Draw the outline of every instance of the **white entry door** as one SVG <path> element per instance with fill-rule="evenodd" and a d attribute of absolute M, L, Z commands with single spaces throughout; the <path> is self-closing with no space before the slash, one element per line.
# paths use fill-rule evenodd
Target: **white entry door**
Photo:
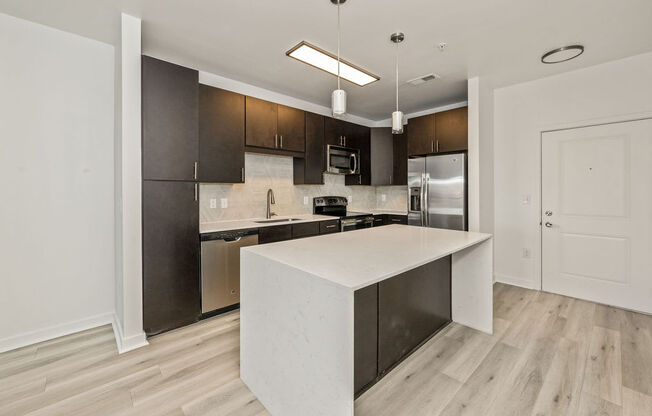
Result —
<path fill-rule="evenodd" d="M 652 120 L 642 120 L 544 133 L 542 139 L 542 290 L 652 314 Z"/>

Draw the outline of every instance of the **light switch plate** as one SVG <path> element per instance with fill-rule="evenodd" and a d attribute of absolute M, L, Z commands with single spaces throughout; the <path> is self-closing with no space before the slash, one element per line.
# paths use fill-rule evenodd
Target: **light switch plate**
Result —
<path fill-rule="evenodd" d="M 220 201 L 221 204 L 221 208 L 227 208 L 228 206 L 228 199 L 226 198 L 221 198 Z"/>
<path fill-rule="evenodd" d="M 308 196 L 304 196 L 303 199 L 303 201 L 304 205 L 308 205 L 309 201 L 309 197 Z"/>
<path fill-rule="evenodd" d="M 211 198 L 210 201 L 210 208 L 214 209 L 215 208 L 217 207 L 217 200 L 215 198 Z"/>
<path fill-rule="evenodd" d="M 350 195 L 346 197 L 348 198 L 347 199 L 349 204 L 353 202 L 353 197 L 354 196 Z"/>

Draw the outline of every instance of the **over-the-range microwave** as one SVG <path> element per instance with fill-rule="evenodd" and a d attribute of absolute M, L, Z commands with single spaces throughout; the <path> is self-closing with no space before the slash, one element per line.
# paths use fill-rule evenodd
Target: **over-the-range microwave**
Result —
<path fill-rule="evenodd" d="M 338 174 L 360 174 L 360 168 L 359 157 L 360 151 L 356 149 L 333 145 L 327 145 L 327 172 Z"/>

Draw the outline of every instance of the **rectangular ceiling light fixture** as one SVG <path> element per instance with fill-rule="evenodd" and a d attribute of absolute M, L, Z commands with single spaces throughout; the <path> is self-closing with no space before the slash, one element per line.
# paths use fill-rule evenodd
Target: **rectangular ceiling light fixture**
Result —
<path fill-rule="evenodd" d="M 336 76 L 337 76 L 337 56 L 332 54 L 305 41 L 303 41 L 285 53 L 286 55 Z M 379 80 L 379 77 L 350 63 L 340 59 L 340 77 L 349 81 L 359 86 L 364 86 Z"/>

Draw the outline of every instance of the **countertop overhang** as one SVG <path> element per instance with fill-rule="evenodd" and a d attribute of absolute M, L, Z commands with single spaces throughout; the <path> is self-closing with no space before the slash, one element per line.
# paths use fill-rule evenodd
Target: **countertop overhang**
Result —
<path fill-rule="evenodd" d="M 381 227 L 371 228 L 262 245 L 246 247 L 242 249 L 262 256 L 316 276 L 348 289 L 357 290 L 454 253 L 491 238 L 490 234 L 402 225 L 389 225 Z"/>

